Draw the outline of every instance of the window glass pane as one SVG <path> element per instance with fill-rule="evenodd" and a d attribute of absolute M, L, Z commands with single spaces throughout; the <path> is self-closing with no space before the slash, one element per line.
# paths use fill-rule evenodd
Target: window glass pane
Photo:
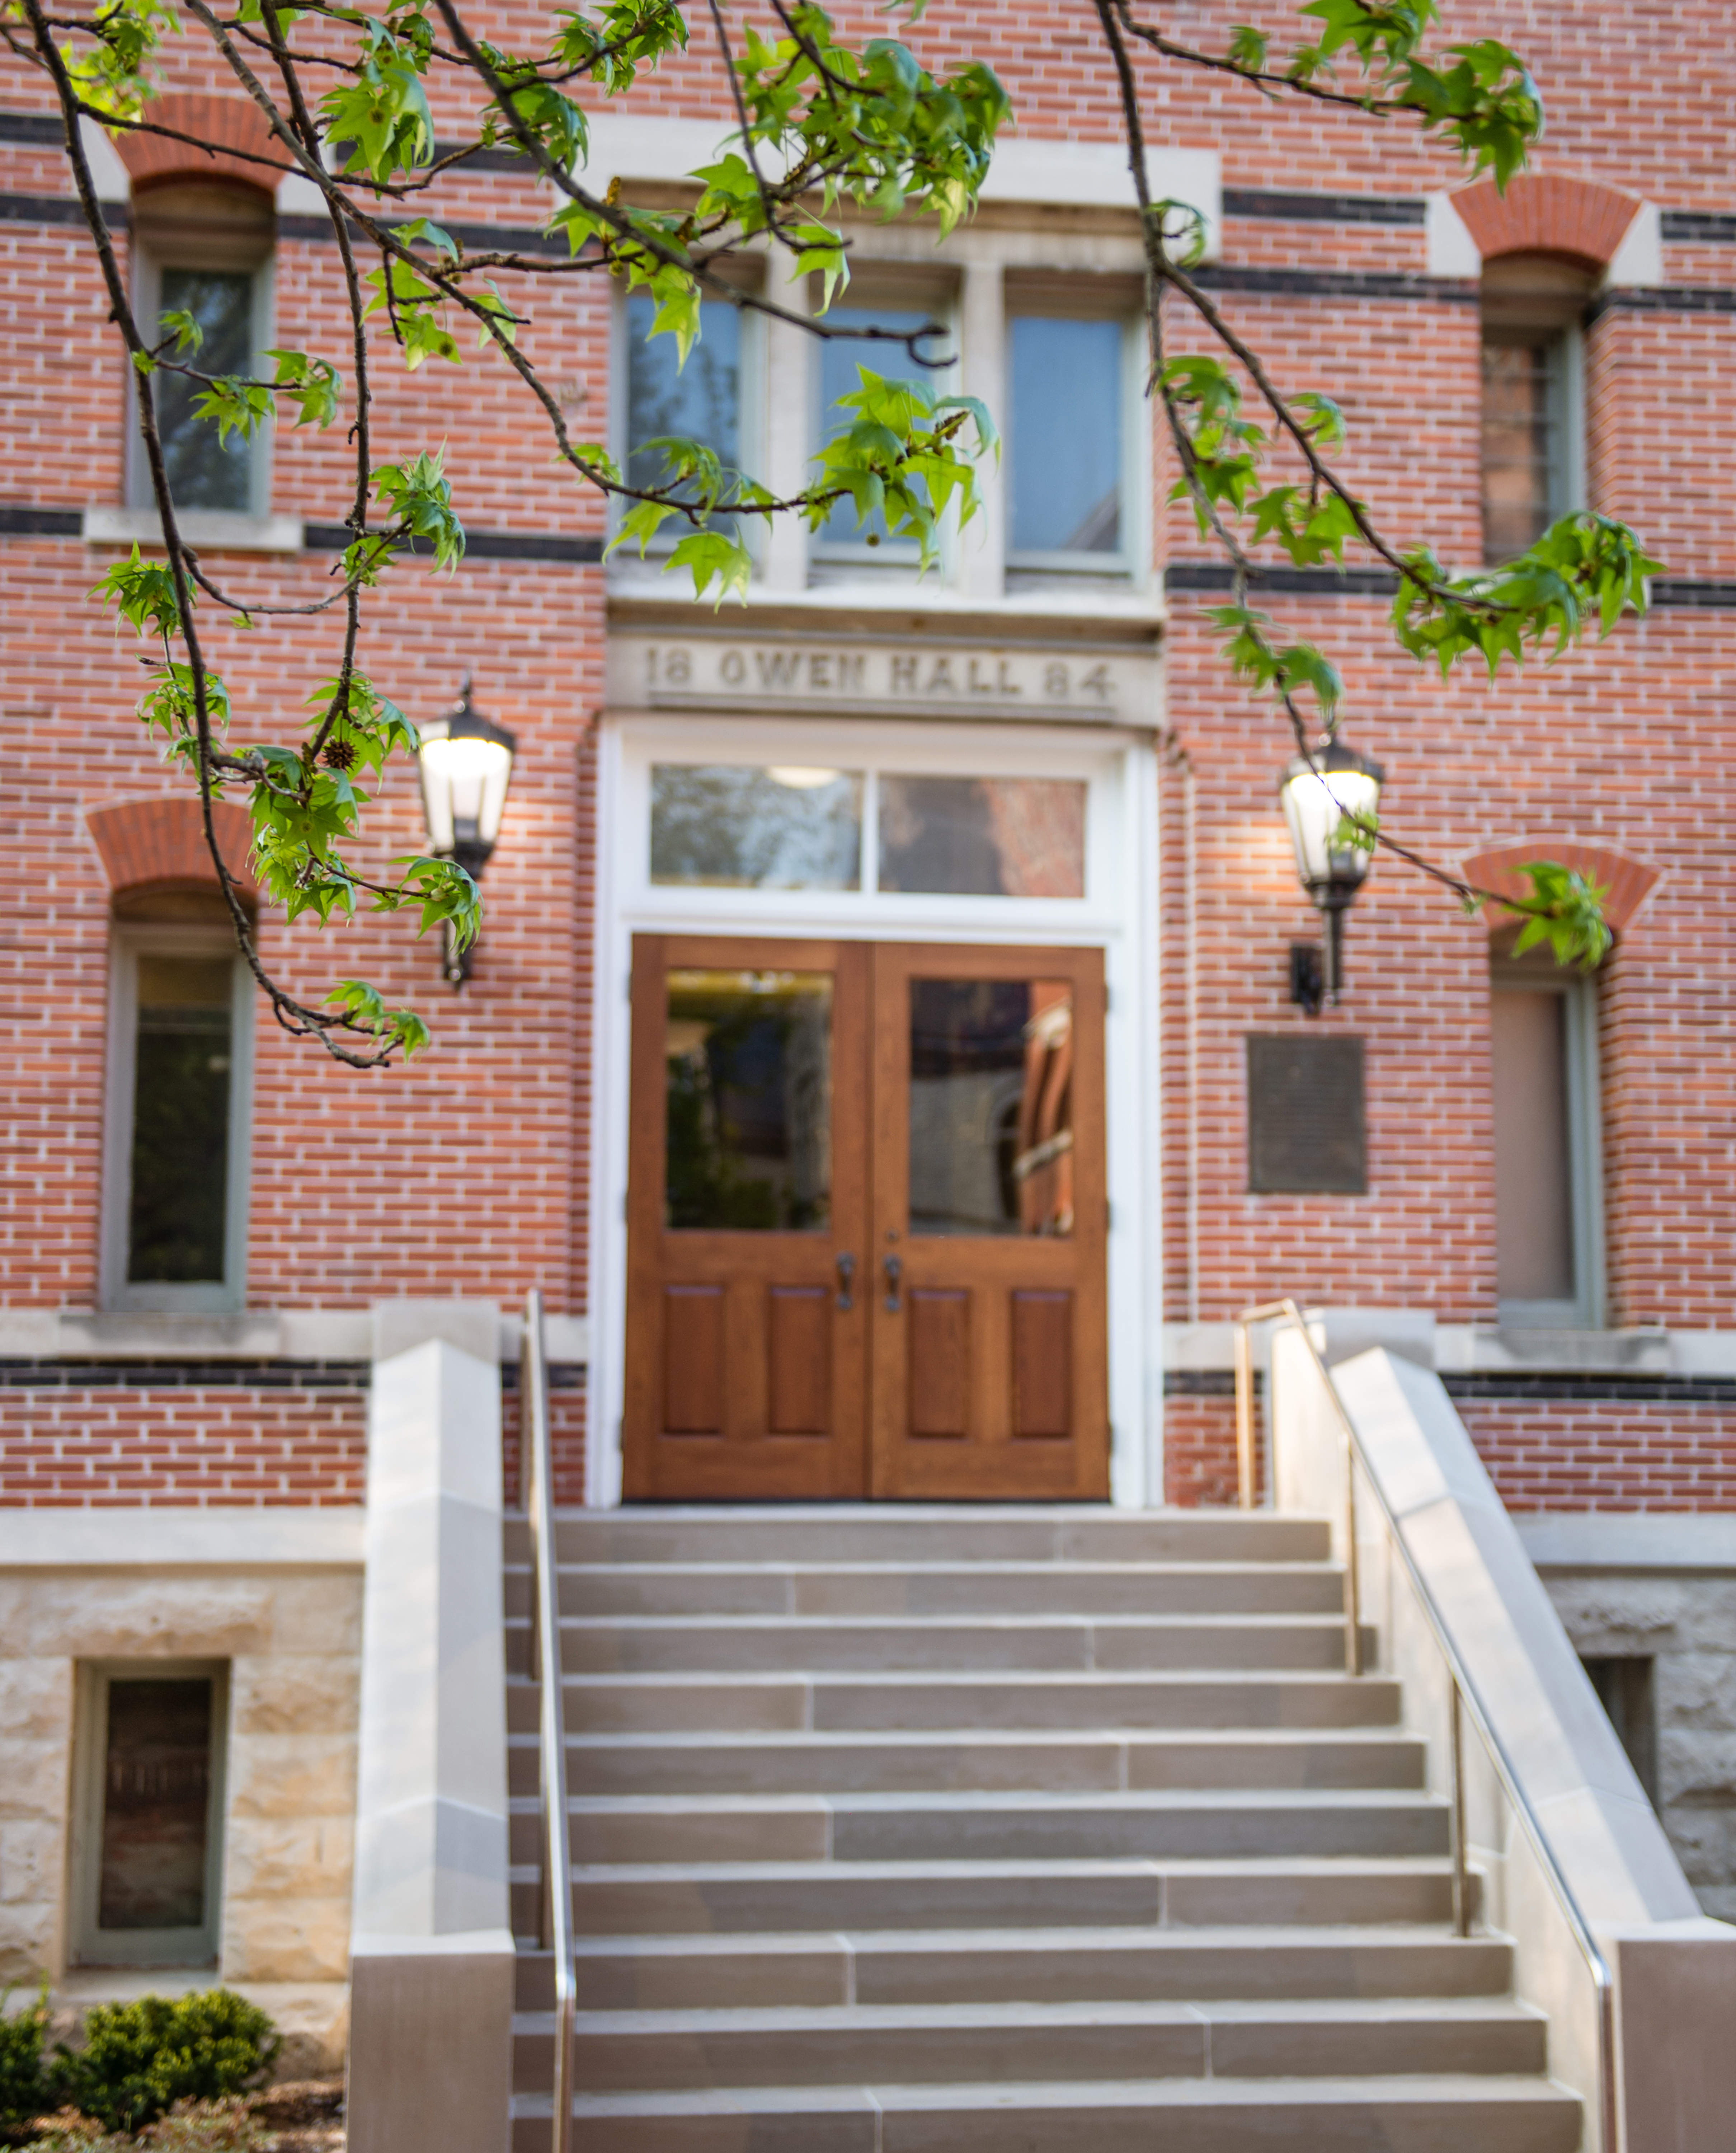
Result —
<path fill-rule="evenodd" d="M 152 376 L 159 429 L 171 496 L 179 507 L 246 512 L 251 507 L 251 445 L 233 432 L 223 444 L 215 422 L 195 415 L 194 406 L 202 384 L 161 370 Z M 251 376 L 254 364 L 252 323 L 254 277 L 244 272 L 164 268 L 160 282 L 160 308 L 190 313 L 204 329 L 204 344 L 187 361 L 206 374 Z"/>
<path fill-rule="evenodd" d="M 1499 1294 L 1504 1300 L 1571 1301 L 1576 1295 L 1566 1052 L 1566 1002 L 1560 994 L 1502 990 L 1491 995 Z"/>
<path fill-rule="evenodd" d="M 206 1921 L 206 1840 L 211 1789 L 212 1684 L 210 1680 L 112 1680 L 108 1687 L 98 1926 L 105 1930 L 198 1929 Z"/>
<path fill-rule="evenodd" d="M 682 367 L 674 336 L 650 334 L 657 308 L 649 295 L 640 292 L 626 302 L 628 346 L 627 384 L 627 478 L 633 486 L 655 488 L 667 476 L 662 451 L 643 445 L 656 438 L 672 435 L 696 439 L 714 450 L 727 467 L 739 463 L 740 320 L 739 310 L 727 301 L 701 302 L 701 334 Z"/>
<path fill-rule="evenodd" d="M 1084 898 L 1086 786 L 1084 781 L 888 775 L 880 781 L 878 886 L 882 891 L 1070 898 Z"/>
<path fill-rule="evenodd" d="M 1507 559 L 1527 548 L 1548 527 L 1557 489 L 1556 468 L 1561 450 L 1556 411 L 1560 338 L 1528 343 L 1485 341 L 1482 347 L 1483 393 L 1481 454 L 1485 555 L 1491 562 Z"/>
<path fill-rule="evenodd" d="M 655 884 L 746 888 L 853 890 L 859 888 L 863 780 L 860 774 L 810 767 L 657 765 L 652 776 L 651 876 Z"/>
<path fill-rule="evenodd" d="M 137 961 L 138 1008 L 127 1275 L 130 1283 L 221 1283 L 224 1278 L 232 1048 L 233 959 L 141 955 Z"/>
<path fill-rule="evenodd" d="M 1011 320 L 1009 458 L 1012 499 L 1011 547 L 1013 553 L 1114 554 L 1121 549 L 1123 328 L 1119 322 L 1020 315 Z"/>
<path fill-rule="evenodd" d="M 709 1230 L 820 1230 L 830 1212 L 832 979 L 823 973 L 678 970 L 667 976 L 665 1223 L 669 1228 Z"/>
<path fill-rule="evenodd" d="M 931 394 L 935 391 L 936 372 L 914 364 L 904 344 L 842 338 L 820 344 L 820 439 L 822 444 L 848 430 L 856 420 L 854 410 L 841 408 L 840 399 L 859 391 L 860 369 L 891 381 L 923 380 Z M 936 319 L 933 312 L 897 308 L 854 308 L 834 307 L 824 318 L 828 325 L 841 328 L 876 327 L 901 332 L 914 332 Z M 836 503 L 818 535 L 823 543 L 850 545 L 878 544 L 888 537 L 885 517 L 876 512 L 859 526 L 854 501 L 846 499 Z M 940 339 L 931 338 L 921 348 L 926 353 L 938 350 Z M 913 543 L 900 540 L 899 551 L 915 550 Z"/>
<path fill-rule="evenodd" d="M 1071 989 L 1066 982 L 919 980 L 911 988 L 909 1217 L 913 1234 L 1071 1236 L 1074 1219 L 1071 1101 L 1073 1039 Z"/>

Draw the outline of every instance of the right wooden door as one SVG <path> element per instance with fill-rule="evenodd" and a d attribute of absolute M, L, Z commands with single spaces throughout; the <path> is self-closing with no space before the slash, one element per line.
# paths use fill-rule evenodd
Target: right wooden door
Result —
<path fill-rule="evenodd" d="M 873 1129 L 870 1220 L 871 1493 L 879 1497 L 957 1499 L 1105 1499 L 1109 1494 L 1103 959 L 1100 951 L 1030 948 L 878 945 L 873 954 L 871 1023 Z"/>

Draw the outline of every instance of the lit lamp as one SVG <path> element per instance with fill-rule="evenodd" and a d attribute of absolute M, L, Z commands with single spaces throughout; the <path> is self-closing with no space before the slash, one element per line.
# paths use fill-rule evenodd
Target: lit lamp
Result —
<path fill-rule="evenodd" d="M 479 881 L 497 842 L 515 753 L 515 737 L 476 710 L 472 704 L 470 676 L 466 674 L 456 707 L 419 730 L 421 743 L 419 759 L 425 822 L 431 853 L 454 859 Z M 445 930 L 444 977 L 456 988 L 470 976 L 475 944 L 458 951 L 449 924 Z"/>
<path fill-rule="evenodd" d="M 1322 993 L 1338 1002 L 1343 980 L 1343 921 L 1369 868 L 1375 842 L 1372 832 L 1385 773 L 1382 766 L 1330 735 L 1312 751 L 1312 757 L 1297 756 L 1288 764 L 1280 781 L 1280 797 L 1302 881 L 1312 903 L 1323 916 L 1324 956 L 1322 975 L 1312 996 L 1292 988 L 1296 998 L 1317 1010 Z M 1369 826 L 1368 830 L 1344 828 L 1347 817 Z"/>

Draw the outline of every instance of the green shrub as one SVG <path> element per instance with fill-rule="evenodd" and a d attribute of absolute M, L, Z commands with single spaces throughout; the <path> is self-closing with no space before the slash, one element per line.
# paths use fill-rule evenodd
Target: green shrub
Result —
<path fill-rule="evenodd" d="M 267 2070 L 281 2045 L 267 2014 L 235 1993 L 219 1988 L 173 1999 L 149 1995 L 130 2004 L 92 2007 L 85 2019 L 84 2047 L 74 2052 L 60 2044 L 52 2074 L 56 2095 L 110 2130 L 137 2130 L 182 2100 L 213 2101 L 239 2093 Z"/>
<path fill-rule="evenodd" d="M 51 2096 L 42 2057 L 48 2018 L 47 1988 L 43 1988 L 33 2007 L 15 2014 L 5 2013 L 12 1992 L 0 1993 L 0 2126 L 30 2121 L 48 2105 Z"/>

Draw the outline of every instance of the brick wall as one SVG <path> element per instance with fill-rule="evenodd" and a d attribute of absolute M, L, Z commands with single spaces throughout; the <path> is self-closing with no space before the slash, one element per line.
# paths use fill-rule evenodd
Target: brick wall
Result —
<path fill-rule="evenodd" d="M 603 588 L 596 567 L 475 559 L 449 578 L 400 570 L 365 634 L 363 658 L 415 717 L 434 715 L 471 669 L 479 705 L 518 733 L 520 753 L 473 985 L 454 997 L 404 923 L 363 920 L 327 939 L 266 924 L 264 955 L 300 991 L 361 974 L 436 1019 L 437 1050 L 410 1067 L 358 1079 L 259 1025 L 248 1290 L 257 1304 L 360 1306 L 381 1294 L 465 1292 L 576 1311 L 584 1279 L 596 860 L 593 718 L 602 698 Z M 1729 611 L 1665 609 L 1546 670 L 1442 685 L 1398 658 L 1373 598 L 1272 599 L 1282 632 L 1321 640 L 1345 671 L 1349 735 L 1388 764 L 1392 829 L 1443 861 L 1532 837 L 1613 845 L 1668 869 L 1600 981 L 1611 1322 L 1706 1326 L 1729 1320 L 1728 1189 L 1736 1161 L 1736 923 L 1727 747 L 1735 647 Z M 1163 774 L 1164 1315 L 1216 1318 L 1270 1294 L 1430 1307 L 1443 1321 L 1493 1321 L 1495 1306 L 1486 931 L 1425 883 L 1383 860 L 1350 919 L 1347 1000 L 1317 1023 L 1368 1041 L 1370 1194 L 1355 1200 L 1252 1197 L 1245 1190 L 1243 1036 L 1307 1022 L 1285 1000 L 1287 944 L 1318 932 L 1295 881 L 1274 792 L 1288 740 L 1226 679 L 1199 597 L 1176 592 L 1170 636 L 1170 718 L 1196 771 L 1200 1265 L 1187 1278 L 1186 1006 L 1178 772 Z M 95 1293 L 109 892 L 84 816 L 168 786 L 130 715 L 137 668 L 84 593 L 113 555 L 69 539 L 8 536 L 0 749 L 18 802 L 0 999 L 0 1274 L 11 1306 L 89 1307 Z M 1354 277 L 1424 270 L 1422 226 L 1252 216 L 1231 211 L 1220 300 L 1292 389 L 1331 386 L 1351 422 L 1344 466 L 1395 536 L 1470 561 L 1477 549 L 1477 312 L 1470 290 L 1371 295 Z M 359 1403 L 188 1391 L 165 1401 L 96 1389 L 43 1397 L 9 1423 L 6 1499 L 353 1500 Z M 1720 13 L 1694 0 L 1667 51 L 1633 46 L 1629 17 L 1611 6 L 1515 8 L 1454 7 L 1448 34 L 1502 33 L 1523 46 L 1547 89 L 1551 128 L 1540 165 L 1679 210 L 1727 211 L 1730 77 Z M 1734 313 L 1607 309 L 1586 339 L 1591 485 L 1596 506 L 1641 521 L 1675 578 L 1736 578 Z M 0 317 L 8 323 L 0 454 L 9 500 L 53 510 L 121 501 L 123 369 L 89 248 L 67 224 L 0 219 Z M 1226 186 L 1415 196 L 1458 182 L 1450 158 L 1409 132 L 1312 106 L 1278 106 L 1142 59 L 1155 141 L 1221 149 Z M 380 405 L 377 458 L 444 438 L 465 520 L 479 531 L 599 532 L 601 504 L 556 480 L 497 364 L 470 354 Z M 1634 1418 L 1538 1404 L 1519 1413 L 1522 1468 L 1493 1449 L 1516 1501 L 1708 1500 L 1728 1419 L 1718 1407 L 1655 1404 Z M 1030 135 L 1115 139 L 1114 92 L 1083 0 L 985 7 L 937 0 L 911 37 L 933 64 L 987 57 Z M 528 338 L 583 435 L 607 429 L 607 293 L 578 277 L 540 282 Z M 240 704 L 281 727 L 328 668 L 335 627 L 211 631 Z M 286 236 L 277 261 L 277 343 L 333 349 L 343 332 L 332 247 Z M 1223 1401 L 1170 1400 L 1171 1494 L 1216 1501 L 1234 1468 Z M 276 449 L 274 506 L 334 521 L 349 476 L 343 439 L 284 433 Z M 525 227 L 546 211 L 538 191 L 510 175 L 470 172 L 444 181 L 427 206 L 448 219 Z M 222 580 L 272 603 L 323 595 L 330 556 L 212 558 Z M 722 118 L 725 86 L 706 52 L 648 78 L 634 108 Z M 405 771 L 388 787 L 364 866 L 421 843 L 420 807 Z M 1701 290 L 1736 291 L 1736 247 L 1669 242 L 1665 276 Z M 0 194 L 67 196 L 62 163 L 38 147 L 0 143 Z M 1238 7 L 1195 0 L 1177 20 L 1183 37 L 1221 47 Z M 195 97 L 220 87 L 185 38 L 165 53 L 170 88 Z M 577 1487 L 576 1393 L 560 1394 L 564 1487 Z M 1166 518 L 1159 550 L 1180 563 L 1202 556 L 1190 521 Z M 36 79 L 8 62 L 0 106 L 42 109 Z M 1284 293 L 1236 288 L 1237 269 L 1293 272 Z M 184 1437 L 198 1397 L 213 1437 L 204 1463 Z M 840 18 L 852 33 L 884 28 L 877 10 L 854 3 Z M 488 8 L 475 19 L 510 38 L 528 18 Z M 1635 124 L 1655 96 L 1669 124 Z"/>

